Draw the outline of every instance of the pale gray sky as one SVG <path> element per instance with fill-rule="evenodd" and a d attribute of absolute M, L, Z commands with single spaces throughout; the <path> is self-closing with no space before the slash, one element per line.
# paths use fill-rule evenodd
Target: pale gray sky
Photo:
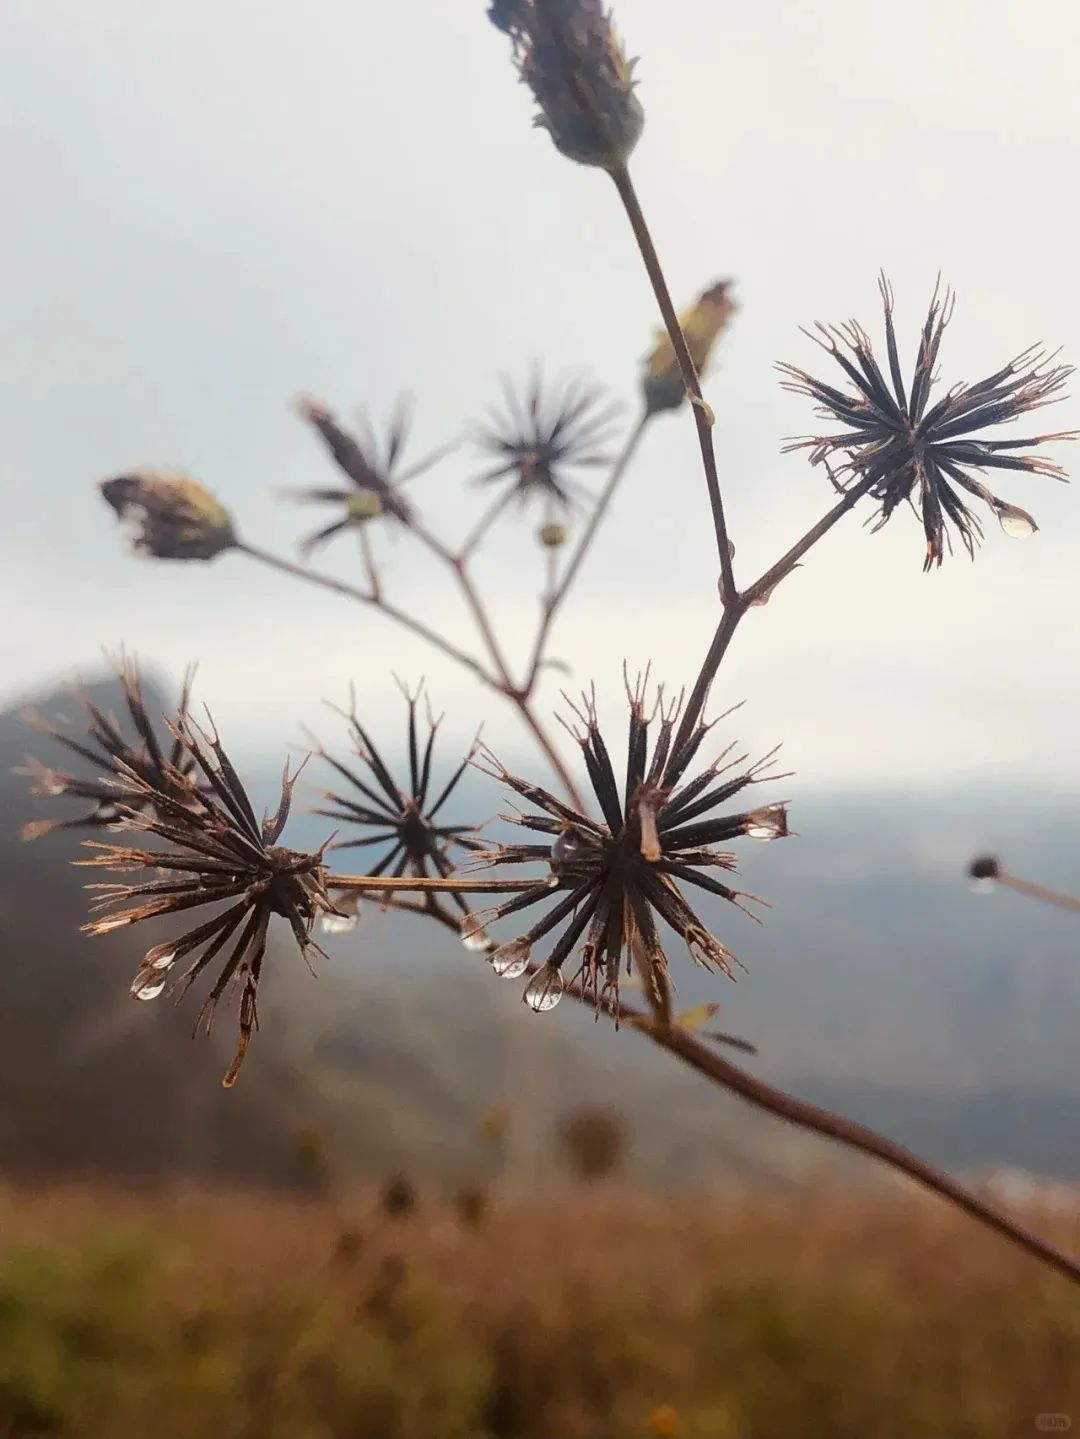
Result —
<path fill-rule="evenodd" d="M 376 617 L 227 557 L 202 568 L 130 559 L 93 482 L 140 462 L 185 467 L 219 492 L 251 539 L 286 552 L 318 515 L 274 500 L 274 488 L 331 481 L 330 465 L 289 404 L 299 390 L 383 415 L 401 389 L 418 397 L 417 448 L 439 442 L 481 413 L 501 369 L 586 367 L 634 405 L 639 360 L 657 323 L 639 261 L 608 182 L 563 160 L 529 123 L 531 107 L 481 1 L 409 4 L 338 0 L 189 0 L 180 8 L 129 0 L 6 0 L 0 10 L 0 152 L 7 216 L 0 234 L 0 483 L 3 487 L 1 701 L 95 661 L 101 647 L 125 644 L 173 673 L 197 656 L 201 691 L 225 731 L 261 748 L 284 746 L 354 679 L 375 726 L 400 703 L 389 672 L 426 677 L 462 737 L 487 713 L 489 741 L 513 753 L 520 734 L 465 676 Z M 824 364 L 797 326 L 855 314 L 878 335 L 877 267 L 892 275 L 908 361 L 939 268 L 959 294 L 941 365 L 945 380 L 980 378 L 1036 339 L 1080 357 L 1080 282 L 1077 278 L 1080 14 L 1073 0 L 910 0 L 902 9 L 855 0 L 751 6 L 707 0 L 620 0 L 616 15 L 638 67 L 648 120 L 634 171 L 679 303 L 717 276 L 735 276 L 741 309 L 708 385 L 741 579 L 769 564 L 830 502 L 825 478 L 779 444 L 810 426 L 807 402 L 780 392 L 772 361 Z M 740 632 L 715 698 L 749 701 L 737 727 L 751 745 L 785 741 L 788 761 L 806 782 L 1035 776 L 1080 784 L 1076 561 L 1080 550 L 1080 493 L 1045 478 L 1018 476 L 999 487 L 1043 526 L 1024 544 L 992 531 L 974 567 L 963 558 L 923 577 L 921 532 L 908 515 L 873 537 L 849 520 Z M 691 681 L 716 618 L 715 565 L 692 424 L 685 411 L 653 427 L 554 647 L 617 704 L 622 656 L 678 684 Z M 510 643 L 526 643 L 540 570 L 530 525 L 503 530 L 486 569 Z M 387 587 L 467 630 L 407 538 L 379 536 Z M 431 524 L 464 525 L 476 460 L 464 452 L 413 492 Z M 357 558 L 349 539 L 328 552 L 328 568 L 349 576 Z M 1051 412 L 1051 429 L 1080 421 L 1080 397 Z"/>

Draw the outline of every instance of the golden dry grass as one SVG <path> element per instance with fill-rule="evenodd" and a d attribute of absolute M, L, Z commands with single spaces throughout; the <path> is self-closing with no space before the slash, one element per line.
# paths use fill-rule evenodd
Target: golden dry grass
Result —
<path fill-rule="evenodd" d="M 386 1215 L 374 1193 L 310 1202 L 190 1193 L 135 1197 L 79 1189 L 0 1197 L 0 1434 L 142 1439 L 149 1423 L 165 1439 L 635 1439 L 651 1434 L 696 1439 L 987 1439 L 1034 1434 L 1038 1414 L 1070 1412 L 1080 1428 L 1080 1296 L 1065 1282 L 938 1206 L 904 1198 L 846 1200 L 826 1195 L 664 1201 L 602 1187 L 529 1204 L 493 1201 L 487 1216 L 464 1223 L 458 1208 L 425 1197 L 409 1215 Z M 1037 1216 L 1062 1244 L 1080 1249 L 1080 1218 Z"/>

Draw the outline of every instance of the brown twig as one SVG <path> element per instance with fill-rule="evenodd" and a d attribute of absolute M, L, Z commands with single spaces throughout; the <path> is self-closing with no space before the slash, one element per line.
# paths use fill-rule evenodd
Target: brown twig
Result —
<path fill-rule="evenodd" d="M 1036 882 L 1024 879 L 1001 869 L 992 877 L 998 883 L 1030 899 L 1075 913 L 1080 913 L 1080 896 L 1071 895 L 1055 890 Z"/>
<path fill-rule="evenodd" d="M 642 414 L 630 433 L 611 470 L 560 580 L 552 587 L 542 603 L 542 613 L 522 688 L 526 696 L 531 695 L 536 685 L 544 654 L 544 649 L 557 612 L 564 602 L 588 553 L 600 525 L 605 516 L 620 482 L 636 452 L 650 415 L 646 412 Z"/>
<path fill-rule="evenodd" d="M 378 610 L 435 647 L 447 656 L 465 667 L 484 683 L 495 690 L 501 689 L 498 680 L 487 672 L 481 662 L 456 646 L 442 635 L 372 591 L 368 591 L 289 560 L 244 541 L 237 541 L 233 549 L 269 567 Z"/>
<path fill-rule="evenodd" d="M 904 1147 L 888 1139 L 868 1127 L 796 1097 L 752 1075 L 725 1058 L 687 1028 L 649 1016 L 620 1001 L 617 1012 L 613 1002 L 603 997 L 598 1001 L 575 980 L 565 991 L 588 1008 L 598 1008 L 632 1027 L 706 1077 L 760 1109 L 797 1126 L 823 1136 L 882 1163 L 944 1199 L 1079 1284 L 1080 1264 Z M 388 880 L 381 877 L 332 875 L 327 881 L 328 889 L 384 890 L 431 893 L 448 889 L 474 893 L 504 893 L 547 885 L 548 881 L 511 881 L 417 878 Z M 455 920 L 432 915 L 456 930 Z"/>
<path fill-rule="evenodd" d="M 697 431 L 717 542 L 721 574 L 720 589 L 724 604 L 734 603 L 737 596 L 728 534 L 718 476 L 712 433 L 713 417 L 703 398 L 699 378 L 673 304 L 653 241 L 628 170 L 623 165 L 609 171 L 627 214 L 667 331 L 673 345 L 684 385 L 689 395 Z"/>

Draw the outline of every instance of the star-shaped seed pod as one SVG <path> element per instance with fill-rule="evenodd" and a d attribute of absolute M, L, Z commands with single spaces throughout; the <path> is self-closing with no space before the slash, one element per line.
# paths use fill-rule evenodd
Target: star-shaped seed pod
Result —
<path fill-rule="evenodd" d="M 321 952 L 311 936 L 317 915 L 335 910 L 325 886 L 324 852 L 302 853 L 278 845 L 288 816 L 297 774 L 285 769 L 277 811 L 258 820 L 250 800 L 214 729 L 207 733 L 182 716 L 173 732 L 207 789 L 197 811 L 174 797 L 175 779 L 165 767 L 168 786 L 123 767 L 114 781 L 120 825 L 154 839 L 158 848 L 86 841 L 95 855 L 77 863 L 138 876 L 127 882 L 93 884 L 97 916 L 83 928 L 90 935 L 101 935 L 151 919 L 213 906 L 211 917 L 147 951 L 130 990 L 135 999 L 152 1000 L 171 987 L 179 1000 L 224 952 L 217 977 L 201 1009 L 196 1028 L 204 1020 L 208 1033 L 218 1004 L 229 985 L 239 986 L 239 1044 L 223 1082 L 227 1088 L 234 1083 L 258 1023 L 257 998 L 272 916 L 285 918 L 306 962 L 311 951 Z M 186 958 L 192 963 L 170 986 L 173 967 Z"/>
<path fill-rule="evenodd" d="M 342 511 L 335 521 L 306 538 L 300 548 L 306 555 L 337 535 L 385 515 L 407 526 L 414 520 L 414 510 L 401 490 L 408 482 L 430 469 L 452 446 L 442 446 L 414 464 L 403 468 L 403 457 L 411 423 L 410 406 L 401 400 L 392 418 L 385 442 L 381 445 L 366 416 L 361 416 L 361 432 L 358 438 L 343 428 L 327 405 L 306 395 L 297 401 L 298 411 L 321 436 L 330 454 L 350 482 L 350 488 L 301 488 L 282 491 L 290 499 L 337 505 Z"/>
<path fill-rule="evenodd" d="M 90 773 L 77 774 L 46 765 L 31 756 L 22 772 L 30 776 L 32 794 L 76 798 L 92 803 L 89 811 L 74 817 L 30 821 L 22 829 L 22 839 L 33 840 L 59 830 L 109 827 L 120 819 L 116 780 L 135 772 L 154 790 L 162 790 L 186 807 L 201 808 L 206 786 L 199 782 L 195 763 L 178 738 L 160 736 L 147 710 L 138 668 L 133 661 L 122 659 L 117 666 L 117 676 L 133 733 L 129 734 L 115 717 L 105 712 L 84 689 L 73 694 L 85 713 L 85 731 L 78 736 L 54 724 L 34 709 L 24 712 L 24 720 L 90 766 Z M 179 706 L 180 724 L 186 720 L 194 668 L 185 674 Z M 136 806 L 136 796 L 128 794 L 127 806 Z"/>
<path fill-rule="evenodd" d="M 884 309 L 889 381 L 878 366 L 868 334 L 854 321 L 838 326 L 818 325 L 814 338 L 835 360 L 850 381 L 846 389 L 836 388 L 787 363 L 777 366 L 787 377 L 784 388 L 817 400 L 817 412 L 845 427 L 842 431 L 790 442 L 786 450 L 809 449 L 811 464 L 824 464 L 838 489 L 859 485 L 880 504 L 875 530 L 885 524 L 901 504 L 909 503 L 920 516 L 926 540 L 924 571 L 941 564 L 949 543 L 950 524 L 972 558 L 982 535 L 981 523 L 963 497 L 971 494 L 990 507 L 1006 534 L 1017 537 L 1032 535 L 1038 527 L 1030 514 L 996 496 L 976 474 L 990 470 L 1012 470 L 1066 479 L 1062 467 L 1038 455 L 1013 453 L 1042 443 L 1076 438 L 1077 431 L 1043 433 L 1023 438 L 991 439 L 978 432 L 1015 420 L 1058 399 L 1073 367 L 1053 363 L 1054 357 L 1033 346 L 979 383 L 954 385 L 931 405 L 941 340 L 954 308 L 952 292 L 935 290 L 920 339 L 916 363 L 909 383 L 903 378 L 893 320 L 893 294 L 884 276 L 878 281 Z"/>
<path fill-rule="evenodd" d="M 609 465 L 612 458 L 602 450 L 620 406 L 608 400 L 601 389 L 579 377 L 546 390 L 539 371 L 535 371 L 520 396 L 503 377 L 503 408 L 489 411 L 489 423 L 476 432 L 476 444 L 496 462 L 475 481 L 480 485 L 505 485 L 504 498 L 525 504 L 535 500 L 542 505 L 551 523 L 555 512 L 568 510 L 577 501 L 589 498 L 589 492 L 576 481 L 572 471 Z"/>
<path fill-rule="evenodd" d="M 530 969 L 534 947 L 549 936 L 555 937 L 545 958 L 533 971 L 523 997 L 535 1011 L 549 1010 L 564 991 L 563 967 L 577 950 L 577 975 L 585 994 L 617 1011 L 620 972 L 635 968 L 655 1008 L 668 1012 L 668 961 L 660 931 L 664 924 L 683 940 L 694 962 L 731 974 L 734 958 L 724 943 L 710 933 L 685 896 L 688 887 L 722 898 L 754 917 L 747 905 L 761 902 L 710 874 L 735 870 L 735 855 L 717 846 L 740 837 L 772 840 L 789 834 L 785 803 L 728 813 L 721 808 L 748 788 L 769 778 L 775 752 L 747 767 L 745 755 L 732 758 L 732 745 L 691 781 L 684 778 L 712 725 L 699 721 L 682 741 L 675 743 L 679 704 L 665 705 L 661 693 L 651 714 L 645 708 L 645 680 L 628 692 L 629 728 L 624 780 L 620 787 L 590 696 L 574 711 L 578 724 L 574 730 L 599 808 L 599 818 L 578 810 L 533 782 L 517 777 L 492 760 L 492 772 L 535 809 L 502 817 L 543 837 L 540 841 L 496 846 L 486 856 L 487 865 L 543 865 L 550 875 L 546 883 L 531 882 L 518 894 L 473 919 L 485 925 L 547 901 L 549 908 L 525 933 L 495 949 L 489 960 L 496 973 L 516 979 Z M 650 753 L 650 728 L 657 729 Z"/>
<path fill-rule="evenodd" d="M 421 738 L 417 710 L 423 691 L 411 693 L 403 688 L 407 715 L 405 740 L 408 756 L 408 774 L 400 784 L 356 713 L 355 700 L 346 715 L 353 751 L 364 772 L 340 761 L 319 745 L 315 751 L 340 775 L 350 789 L 322 792 L 327 804 L 314 812 L 363 831 L 357 838 L 348 833 L 327 847 L 332 850 L 371 849 L 377 854 L 366 874 L 373 876 L 449 876 L 454 871 L 453 851 L 476 849 L 477 825 L 445 823 L 440 817 L 476 752 L 473 748 L 440 786 L 433 785 L 435 742 L 440 721 L 427 709 L 426 735 Z M 340 915 L 325 915 L 322 926 L 334 933 L 353 927 L 358 908 L 356 895 L 339 900 Z M 493 947 L 485 935 L 469 933 L 468 947 L 481 950 Z M 472 912 L 463 896 L 451 893 L 449 897 L 463 917 Z M 435 896 L 426 896 L 427 908 L 437 907 Z"/>

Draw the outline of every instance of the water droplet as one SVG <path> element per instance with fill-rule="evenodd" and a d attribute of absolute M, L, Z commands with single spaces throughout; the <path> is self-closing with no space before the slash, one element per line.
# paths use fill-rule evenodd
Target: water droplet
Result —
<path fill-rule="evenodd" d="M 749 816 L 746 833 L 749 838 L 766 841 L 786 836 L 788 832 L 786 811 L 781 805 L 758 810 Z"/>
<path fill-rule="evenodd" d="M 578 830 L 571 828 L 560 833 L 552 845 L 549 862 L 552 870 L 557 874 L 579 865 L 592 848 L 588 841 Z"/>
<path fill-rule="evenodd" d="M 482 927 L 470 929 L 467 933 L 462 935 L 462 944 L 469 952 L 488 952 L 494 948 L 494 942 Z"/>
<path fill-rule="evenodd" d="M 360 917 L 361 906 L 358 892 L 337 896 L 334 901 L 337 913 L 323 913 L 320 918 L 320 928 L 323 933 L 332 934 L 345 934 L 355 929 Z"/>
<path fill-rule="evenodd" d="M 995 882 L 992 878 L 984 877 L 980 877 L 971 879 L 969 886 L 972 893 L 980 895 L 986 895 L 992 893 L 995 888 Z"/>
<path fill-rule="evenodd" d="M 172 944 L 166 944 L 150 950 L 144 958 L 143 966 L 151 970 L 161 972 L 166 971 L 175 963 L 177 956 L 177 947 Z"/>
<path fill-rule="evenodd" d="M 545 966 L 538 971 L 526 988 L 523 995 L 524 1002 L 535 1012 L 540 1013 L 549 1011 L 555 1007 L 561 999 L 564 991 L 564 982 L 560 973 Z"/>
<path fill-rule="evenodd" d="M 1001 503 L 997 508 L 998 517 L 1001 528 L 1006 535 L 1015 538 L 1026 538 L 1036 533 L 1038 527 L 1032 516 L 1020 508 Z"/>
<path fill-rule="evenodd" d="M 139 1000 L 146 1001 L 155 999 L 164 991 L 166 982 L 164 977 L 160 972 L 152 970 L 140 970 L 131 987 L 131 996 Z"/>
<path fill-rule="evenodd" d="M 523 939 L 517 939 L 495 949 L 490 958 L 491 967 L 496 975 L 510 979 L 517 979 L 525 972 L 530 958 L 531 946 Z"/>
<path fill-rule="evenodd" d="M 323 913 L 320 919 L 320 928 L 323 933 L 330 934 L 343 934 L 348 933 L 355 929 L 359 920 L 359 914 L 335 914 Z"/>

